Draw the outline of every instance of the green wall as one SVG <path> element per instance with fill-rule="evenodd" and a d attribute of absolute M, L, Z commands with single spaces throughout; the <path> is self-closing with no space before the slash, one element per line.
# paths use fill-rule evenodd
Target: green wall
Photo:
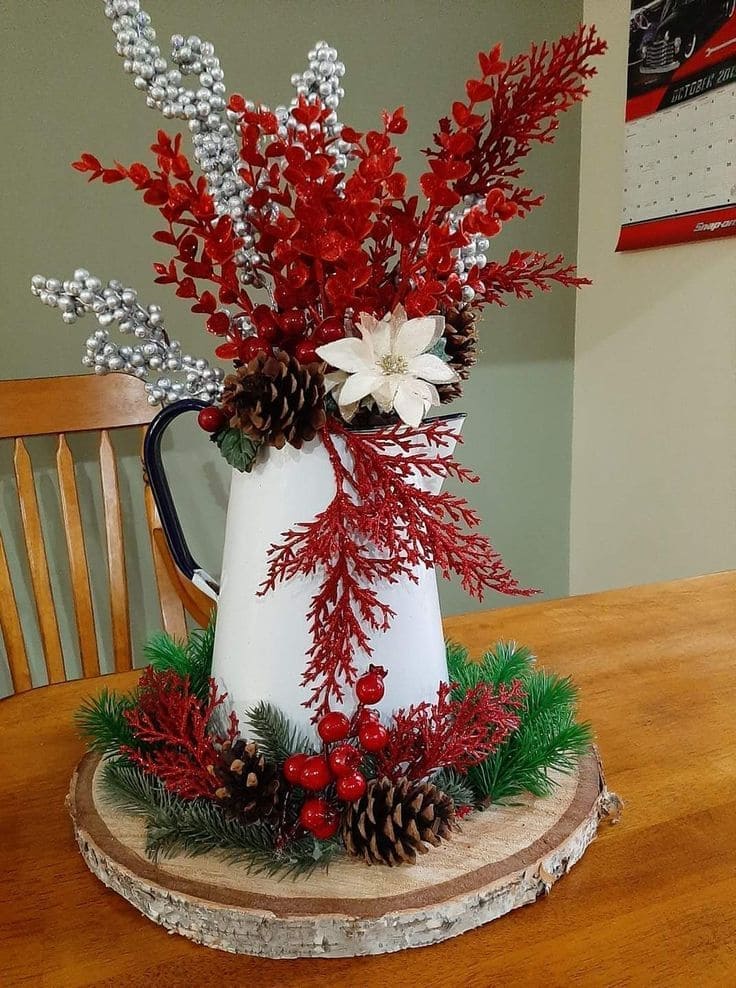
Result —
<path fill-rule="evenodd" d="M 163 118 L 149 109 L 122 69 L 100 2 L 2 2 L 5 58 L 2 67 L 2 181 L 4 236 L 0 286 L 4 307 L 0 341 L 0 377 L 11 378 L 78 373 L 82 340 L 95 325 L 88 319 L 69 328 L 28 294 L 28 280 L 34 272 L 68 278 L 75 266 L 85 266 L 104 279 L 115 276 L 134 286 L 144 300 L 162 303 L 169 328 L 193 353 L 211 355 L 212 343 L 196 317 L 164 287 L 152 285 L 151 261 L 166 257 L 165 249 L 149 240 L 159 214 L 143 205 L 129 186 L 90 185 L 67 166 L 82 151 L 91 150 L 104 160 L 142 161 Z M 171 32 L 195 33 L 215 43 L 230 90 L 273 104 L 290 99 L 289 75 L 303 65 L 307 48 L 321 36 L 337 47 L 347 67 L 341 118 L 362 130 L 374 124 L 381 109 L 404 104 L 411 128 L 400 141 L 406 170 L 414 179 L 423 165 L 417 148 L 428 145 L 434 126 L 476 67 L 475 52 L 501 38 L 510 51 L 571 29 L 580 20 L 582 3 L 575 0 L 505 2 L 501 0 L 398 0 L 394 2 L 255 2 L 251 0 L 151 0 L 149 5 L 163 49 Z M 463 459 L 481 474 L 482 483 L 469 492 L 486 520 L 486 528 L 519 578 L 555 597 L 567 593 L 574 299 L 572 293 L 559 289 L 535 300 L 488 313 L 482 326 L 483 352 L 461 407 L 469 412 Z M 523 223 L 511 226 L 495 243 L 499 255 L 516 246 L 564 252 L 573 260 L 576 250 L 579 120 L 575 111 L 564 121 L 557 145 L 536 150 L 529 169 L 530 182 L 548 197 L 545 207 Z M 187 467 L 189 482 L 180 485 L 181 510 L 195 547 L 208 567 L 217 570 L 227 478 L 200 435 L 183 426 L 173 443 L 172 470 L 181 477 Z M 131 522 L 137 546 L 132 563 L 132 595 L 138 641 L 156 622 L 149 583 L 138 571 L 146 548 L 140 524 Z M 138 465 L 133 444 L 128 443 L 123 472 L 127 504 L 137 503 Z M 0 511 L 14 521 L 7 449 L 0 451 Z M 457 587 L 443 589 L 446 614 L 473 607 Z M 90 472 L 86 497 L 93 503 L 94 471 L 90 448 L 81 448 L 82 470 Z M 57 590 L 63 598 L 65 563 L 58 538 Z M 44 482 L 45 511 L 55 508 L 51 473 Z M 482 606 L 498 606 L 507 602 L 495 596 Z"/>

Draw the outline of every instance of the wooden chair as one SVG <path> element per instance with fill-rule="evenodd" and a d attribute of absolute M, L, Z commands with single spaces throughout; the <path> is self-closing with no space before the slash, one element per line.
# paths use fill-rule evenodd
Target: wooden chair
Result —
<path fill-rule="evenodd" d="M 99 462 L 103 507 L 114 665 L 116 673 L 132 668 L 131 630 L 122 516 L 116 457 L 110 437 L 111 430 L 137 428 L 142 436 L 157 410 L 148 405 L 141 381 L 116 374 L 103 378 L 90 375 L 0 382 L 0 439 L 14 439 L 13 464 L 27 560 L 48 683 L 62 683 L 67 677 L 32 464 L 25 438 L 48 435 L 56 436 L 56 464 L 61 512 L 71 577 L 74 613 L 82 677 L 100 676 L 101 670 L 83 522 L 85 509 L 80 505 L 74 461 L 66 436 L 73 433 L 99 433 Z M 182 637 L 186 632 L 185 608 L 199 624 L 206 623 L 213 603 L 178 571 L 169 554 L 150 490 L 144 487 L 146 513 L 163 627 L 171 634 Z M 22 623 L 10 573 L 0 518 L 0 626 L 14 692 L 21 692 L 33 687 Z"/>

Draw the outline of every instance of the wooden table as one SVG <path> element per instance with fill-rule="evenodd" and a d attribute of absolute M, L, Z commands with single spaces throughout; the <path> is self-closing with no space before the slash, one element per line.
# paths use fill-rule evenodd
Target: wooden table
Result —
<path fill-rule="evenodd" d="M 151 924 L 91 876 L 77 853 L 64 803 L 69 776 L 83 749 L 71 723 L 74 709 L 100 682 L 76 682 L 39 690 L 0 702 L 1 783 L 0 820 L 0 985 L 68 986 L 89 985 L 202 986 L 243 985 L 312 988 L 399 986 L 671 985 L 736 985 L 736 731 L 736 572 L 551 602 L 448 619 L 446 632 L 478 653 L 498 638 L 513 638 L 531 645 L 547 668 L 574 675 L 582 690 L 582 713 L 595 724 L 610 787 L 627 803 L 621 823 L 604 829 L 581 863 L 556 886 L 551 897 L 447 943 L 406 953 L 350 960 L 271 961 L 222 954 L 194 945 Z M 129 688 L 136 675 L 128 673 L 106 678 L 109 687 Z"/>

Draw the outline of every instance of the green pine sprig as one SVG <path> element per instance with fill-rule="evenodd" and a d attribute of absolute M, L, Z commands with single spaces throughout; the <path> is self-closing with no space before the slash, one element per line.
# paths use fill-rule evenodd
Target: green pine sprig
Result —
<path fill-rule="evenodd" d="M 468 771 L 467 781 L 474 791 L 478 801 L 483 803 L 506 801 L 526 792 L 542 797 L 550 794 L 555 785 L 551 772 L 571 773 L 594 739 L 591 726 L 576 719 L 578 691 L 570 677 L 560 677 L 536 668 L 535 658 L 529 650 L 512 642 L 498 643 L 476 663 L 468 661 L 467 651 L 458 645 L 448 644 L 448 667 L 451 680 L 457 684 L 456 694 L 460 696 L 481 682 L 488 682 L 497 687 L 519 678 L 525 690 L 524 704 L 520 712 L 521 725 L 488 759 Z"/>
<path fill-rule="evenodd" d="M 535 658 L 526 646 L 520 646 L 513 642 L 499 642 L 478 661 L 470 661 L 467 649 L 459 645 L 448 642 L 447 647 L 448 670 L 450 682 L 457 684 L 456 695 L 462 697 L 466 692 L 482 683 L 489 683 L 496 687 L 502 684 L 509 684 L 515 679 L 524 680 L 534 666 Z"/>
<path fill-rule="evenodd" d="M 176 801 L 177 797 L 170 794 L 156 777 L 124 758 L 110 758 L 101 766 L 100 787 L 103 800 L 108 804 L 127 814 L 146 817 Z"/>
<path fill-rule="evenodd" d="M 282 848 L 277 848 L 273 828 L 263 823 L 246 824 L 226 814 L 222 807 L 206 800 L 187 801 L 167 791 L 157 779 L 140 768 L 122 759 L 110 759 L 103 767 L 101 777 L 101 794 L 105 801 L 125 813 L 143 817 L 146 829 L 146 853 L 153 861 L 178 854 L 194 856 L 215 852 L 225 862 L 242 864 L 248 871 L 279 877 L 306 877 L 319 868 L 326 868 L 343 850 L 339 840 L 318 841 L 309 836 L 290 841 Z"/>
<path fill-rule="evenodd" d="M 273 705 L 265 701 L 261 701 L 246 713 L 246 717 L 250 724 L 249 739 L 255 742 L 266 758 L 280 765 L 292 754 L 299 752 L 314 754 L 315 749 L 308 737 L 290 722 L 288 718 Z"/>
<path fill-rule="evenodd" d="M 466 777 L 452 769 L 442 769 L 430 778 L 431 783 L 448 796 L 453 799 L 456 808 L 467 806 L 475 807 L 477 803 L 477 797 L 474 790 L 469 784 Z"/>
<path fill-rule="evenodd" d="M 134 707 L 136 702 L 136 693 L 121 694 L 116 691 L 103 688 L 99 695 L 86 698 L 75 714 L 75 721 L 80 734 L 86 739 L 89 749 L 104 755 L 115 753 L 123 746 L 138 747 L 135 736 L 125 716 L 126 712 Z"/>
<path fill-rule="evenodd" d="M 141 748 L 124 714 L 137 703 L 137 690 L 122 694 L 104 687 L 98 695 L 86 698 L 74 716 L 78 729 L 87 742 L 89 749 L 104 755 L 116 754 L 122 746 Z M 214 616 L 206 628 L 192 631 L 186 642 L 181 642 L 162 632 L 154 634 L 144 646 L 144 654 L 149 663 L 159 671 L 171 669 L 183 676 L 188 676 L 192 692 L 203 701 L 207 699 L 212 663 L 215 625 Z"/>
<path fill-rule="evenodd" d="M 158 671 L 173 670 L 183 677 L 188 675 L 191 690 L 198 698 L 204 701 L 208 695 L 214 645 L 215 622 L 213 617 L 206 629 L 197 629 L 191 632 L 186 642 L 180 641 L 163 632 L 153 634 L 144 647 L 144 656 L 151 666 Z"/>
<path fill-rule="evenodd" d="M 276 846 L 273 828 L 265 823 L 245 824 L 227 815 L 215 804 L 202 800 L 198 800 L 188 804 L 165 807 L 153 813 L 147 820 L 147 835 L 146 852 L 153 860 L 178 854 L 192 856 L 213 853 L 229 864 L 242 864 L 249 872 L 282 878 L 306 877 L 319 868 L 327 868 L 329 864 L 342 849 L 337 840 L 318 841 L 311 837 L 290 840 L 281 850 Z"/>

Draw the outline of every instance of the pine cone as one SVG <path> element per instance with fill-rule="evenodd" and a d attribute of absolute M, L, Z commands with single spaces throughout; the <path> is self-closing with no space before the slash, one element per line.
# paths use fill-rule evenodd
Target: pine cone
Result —
<path fill-rule="evenodd" d="M 268 762 L 253 742 L 238 739 L 233 742 L 225 742 L 220 751 L 226 766 L 214 770 L 222 784 L 215 794 L 227 811 L 249 823 L 273 818 L 279 811 L 282 797 L 281 774 L 276 766 Z"/>
<path fill-rule="evenodd" d="M 445 350 L 451 368 L 456 371 L 462 381 L 467 380 L 471 369 L 477 359 L 477 336 L 476 315 L 468 309 L 456 309 L 452 308 L 445 313 L 445 325 L 444 336 Z M 462 395 L 462 383 L 456 382 L 437 386 L 442 403 L 449 403 Z"/>
<path fill-rule="evenodd" d="M 307 441 L 312 440 L 325 421 L 323 364 L 302 365 L 295 358 L 282 351 L 275 355 L 259 355 L 225 378 L 222 399 L 222 409 L 232 427 L 241 429 L 254 440 L 265 442 L 279 449 L 287 443 L 298 449 Z"/>
<path fill-rule="evenodd" d="M 449 839 L 452 830 L 456 828 L 454 803 L 451 798 L 430 783 L 409 781 L 406 777 L 395 783 L 386 777 L 370 781 L 363 797 L 347 807 L 343 816 L 342 835 L 348 853 L 352 856 L 363 857 L 368 864 L 386 864 L 390 866 L 416 862 L 416 853 L 425 854 L 428 849 L 425 844 L 438 846 L 442 839 Z"/>

